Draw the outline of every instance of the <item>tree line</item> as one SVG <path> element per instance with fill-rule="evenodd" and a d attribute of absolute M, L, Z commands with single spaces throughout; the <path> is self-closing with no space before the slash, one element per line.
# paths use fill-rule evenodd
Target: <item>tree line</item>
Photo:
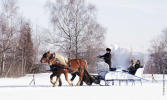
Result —
<path fill-rule="evenodd" d="M 1 4 L 0 17 L 0 76 L 3 77 L 10 77 L 21 76 L 31 72 L 31 70 L 34 66 L 35 61 L 36 57 L 36 51 L 34 48 L 32 38 L 32 28 L 31 23 L 19 14 L 19 8 L 17 5 L 16 0 L 1 0 Z"/>
<path fill-rule="evenodd" d="M 151 43 L 151 47 L 149 49 L 149 56 L 148 60 L 146 64 L 146 68 L 145 72 L 147 73 L 156 74 L 160 74 L 167 73 L 167 29 L 164 29 L 160 35 L 154 39 L 153 39 Z"/>
<path fill-rule="evenodd" d="M 95 69 L 96 56 L 98 52 L 104 45 L 105 28 L 104 28 L 97 22 L 96 15 L 96 9 L 94 5 L 87 4 L 84 0 L 55 0 L 55 2 L 46 2 L 47 7 L 46 8 L 49 12 L 50 18 L 49 18 L 52 28 L 48 29 L 47 28 L 48 32 L 42 30 L 45 30 L 41 28 L 39 33 L 37 33 L 37 38 L 35 35 L 34 28 L 30 20 L 24 18 L 19 12 L 19 8 L 17 5 L 17 0 L 2 0 L 0 4 L 0 44 L 0 77 L 10 77 L 21 76 L 32 72 L 32 68 L 33 69 L 40 66 L 39 59 L 44 52 L 47 52 L 43 48 L 47 48 L 50 44 L 55 49 L 52 51 L 57 51 L 63 54 L 67 57 L 71 59 L 76 58 L 82 58 L 87 60 L 89 65 L 89 70 L 93 72 Z"/>

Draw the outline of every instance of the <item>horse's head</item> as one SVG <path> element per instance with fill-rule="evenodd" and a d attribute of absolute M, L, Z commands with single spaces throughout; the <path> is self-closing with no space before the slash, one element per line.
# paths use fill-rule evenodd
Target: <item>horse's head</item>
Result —
<path fill-rule="evenodd" d="M 49 50 L 48 52 L 44 53 L 40 61 L 42 63 L 48 63 L 49 62 L 49 58 L 51 54 Z"/>
<path fill-rule="evenodd" d="M 54 54 L 50 54 L 49 59 L 48 61 L 49 65 L 58 65 L 56 66 L 61 65 L 59 60 L 56 56 L 56 53 L 52 53 Z"/>

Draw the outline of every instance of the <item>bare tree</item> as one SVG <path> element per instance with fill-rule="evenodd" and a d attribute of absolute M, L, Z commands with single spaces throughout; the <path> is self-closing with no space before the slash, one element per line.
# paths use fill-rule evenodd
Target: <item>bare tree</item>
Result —
<path fill-rule="evenodd" d="M 53 44 L 61 51 L 66 54 L 70 58 L 82 58 L 86 59 L 91 66 L 89 69 L 95 70 L 96 56 L 98 55 L 98 51 L 103 47 L 104 47 L 104 43 L 105 29 L 97 22 L 96 15 L 96 10 L 95 6 L 88 4 L 85 3 L 85 0 L 55 0 L 55 2 L 49 2 L 47 5 L 50 15 L 50 21 L 53 27 L 54 31 L 55 32 L 49 32 L 49 39 L 45 39 L 49 44 Z"/>
<path fill-rule="evenodd" d="M 150 57 L 148 61 L 147 66 L 149 68 L 147 68 L 149 72 L 153 74 L 154 73 L 161 73 L 161 74 L 167 69 L 166 65 L 167 67 L 167 33 L 166 28 L 163 32 L 163 33 L 159 38 L 152 41 L 152 46 L 150 50 L 148 50 L 152 53 L 150 53 Z M 167 71 L 164 72 L 167 73 Z"/>
<path fill-rule="evenodd" d="M 1 63 L 1 74 L 4 73 L 5 69 L 6 61 L 7 57 L 12 50 L 12 45 L 14 41 L 15 36 L 17 32 L 16 27 L 17 27 L 16 24 L 17 21 L 16 20 L 17 11 L 18 7 L 15 5 L 16 1 L 14 0 L 2 0 L 1 3 L 1 7 L 2 7 L 1 9 L 2 11 L 0 15 L 0 47 Z"/>
<path fill-rule="evenodd" d="M 34 56 L 35 56 L 34 52 L 33 43 L 31 39 L 32 29 L 32 28 L 29 23 L 27 25 L 25 19 L 21 16 L 19 15 L 18 11 L 17 0 L 1 0 L 0 3 L 1 7 L 0 18 L 0 72 L 1 76 L 5 77 L 10 76 L 15 77 L 13 76 L 18 76 L 25 75 L 25 73 L 30 72 L 31 67 L 33 67 L 34 61 Z"/>
<path fill-rule="evenodd" d="M 73 57 L 78 58 L 80 53 L 84 51 L 83 48 L 83 43 L 88 40 L 89 36 L 94 36 L 96 37 L 91 37 L 92 41 L 96 40 L 98 43 L 96 35 L 98 35 L 102 36 L 103 39 L 104 37 L 104 28 L 102 28 L 99 24 L 98 25 L 96 20 L 95 13 L 96 11 L 94 6 L 92 5 L 86 5 L 85 0 L 55 0 L 55 2 L 50 2 L 48 5 L 48 7 L 50 11 L 50 20 L 55 30 L 56 42 L 54 38 L 52 42 L 53 43 L 54 43 L 57 45 L 62 45 L 60 46 L 62 50 L 62 46 L 64 51 L 64 52 L 70 55 L 68 56 L 71 57 L 71 55 L 71 54 L 76 56 L 72 56 Z M 100 30 L 98 33 L 97 30 Z M 85 50 L 86 52 L 86 48 L 84 48 Z M 95 45 L 98 44 L 97 42 Z"/>

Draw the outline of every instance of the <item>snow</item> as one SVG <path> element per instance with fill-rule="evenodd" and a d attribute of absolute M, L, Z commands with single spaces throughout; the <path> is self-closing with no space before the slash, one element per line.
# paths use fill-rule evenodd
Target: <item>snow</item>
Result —
<path fill-rule="evenodd" d="M 36 85 L 29 85 L 29 84 L 32 79 L 32 75 L 26 75 L 25 77 L 17 78 L 0 78 L 0 100 L 59 100 L 57 99 L 64 100 L 114 100 L 166 100 L 167 96 L 163 96 L 162 94 L 162 90 L 163 86 L 162 87 L 162 82 L 157 82 L 153 83 L 151 82 L 147 82 L 143 83 L 143 85 L 137 83 L 134 85 L 129 84 L 127 85 L 123 84 L 120 86 L 116 84 L 113 86 L 101 86 L 93 84 L 93 86 L 85 86 L 87 85 L 81 86 L 69 86 L 67 82 L 65 81 L 64 76 L 64 75 L 61 76 L 63 84 L 63 86 L 61 87 L 52 87 L 52 86 L 49 80 L 49 77 L 51 73 L 44 73 L 40 74 L 35 74 L 35 79 Z M 74 80 L 75 85 L 78 80 L 78 77 Z"/>

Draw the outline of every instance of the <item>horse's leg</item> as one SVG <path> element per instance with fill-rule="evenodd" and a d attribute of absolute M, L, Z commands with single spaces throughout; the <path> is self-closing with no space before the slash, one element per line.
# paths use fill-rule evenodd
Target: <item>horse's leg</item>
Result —
<path fill-rule="evenodd" d="M 60 77 L 59 81 L 59 85 L 57 86 L 62 86 L 62 82 Z"/>
<path fill-rule="evenodd" d="M 82 67 L 80 70 L 79 82 L 78 80 L 77 86 L 80 86 L 82 82 L 83 78 L 84 70 Z"/>
<path fill-rule="evenodd" d="M 61 74 L 58 74 L 56 80 L 55 84 L 54 82 L 54 87 L 57 86 L 58 81 L 59 83 L 60 77 Z"/>
<path fill-rule="evenodd" d="M 68 72 L 66 70 L 64 73 L 66 81 L 70 84 L 69 85 L 73 86 L 72 80 L 71 82 L 68 77 Z"/>
<path fill-rule="evenodd" d="M 80 86 L 83 86 L 83 79 L 80 84 Z"/>
<path fill-rule="evenodd" d="M 76 73 L 72 74 L 72 76 L 71 80 L 72 82 L 75 78 L 77 74 L 78 73 Z M 80 85 L 82 86 L 83 84 L 83 80 L 82 80 Z M 79 75 L 78 74 L 78 76 L 79 76 Z"/>
<path fill-rule="evenodd" d="M 73 81 L 75 79 L 76 75 L 76 73 L 73 73 L 72 76 L 71 81 Z"/>
<path fill-rule="evenodd" d="M 53 72 L 50 76 L 50 82 L 54 85 L 55 82 L 53 81 L 53 77 L 57 75 L 54 73 Z"/>

